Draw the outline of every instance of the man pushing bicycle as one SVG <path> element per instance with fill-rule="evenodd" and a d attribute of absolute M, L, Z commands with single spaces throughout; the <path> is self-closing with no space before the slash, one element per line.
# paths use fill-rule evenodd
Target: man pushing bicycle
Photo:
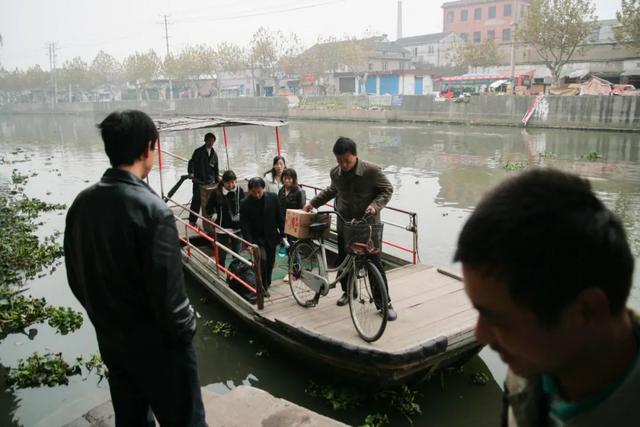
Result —
<path fill-rule="evenodd" d="M 330 171 L 331 184 L 304 206 L 305 211 L 320 207 L 335 197 L 335 210 L 346 220 L 359 219 L 368 214 L 368 222 L 372 224 L 380 224 L 380 212 L 390 200 L 393 192 L 393 186 L 382 172 L 380 167 L 370 162 L 358 158 L 356 144 L 352 139 L 345 137 L 339 137 L 334 145 L 333 150 L 338 165 Z M 337 264 L 341 263 L 346 257 L 343 220 L 338 219 L 338 251 Z M 372 254 L 368 256 L 381 273 L 388 294 L 388 283 L 379 254 Z M 341 279 L 343 294 L 337 301 L 337 306 L 344 306 L 350 301 L 347 294 L 348 278 Z M 397 314 L 389 302 L 387 314 L 387 320 L 392 321 L 397 320 Z"/>

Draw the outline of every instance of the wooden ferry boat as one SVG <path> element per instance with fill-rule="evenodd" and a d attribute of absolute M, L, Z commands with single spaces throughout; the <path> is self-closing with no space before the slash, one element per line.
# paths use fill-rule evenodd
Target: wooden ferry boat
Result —
<path fill-rule="evenodd" d="M 341 294 L 341 289 L 334 289 L 313 308 L 300 307 L 294 300 L 288 284 L 282 279 L 287 267 L 275 268 L 269 297 L 264 296 L 260 283 L 253 285 L 243 281 L 218 262 L 219 251 L 226 250 L 228 259 L 237 258 L 257 272 L 260 260 L 260 252 L 253 244 L 243 241 L 251 256 L 235 253 L 217 241 L 214 224 L 200 215 L 197 227 L 190 225 L 187 218 L 190 212 L 187 206 L 164 194 L 164 185 L 162 179 L 162 155 L 169 155 L 182 160 L 187 160 L 160 148 L 159 158 L 160 184 L 162 195 L 174 211 L 182 248 L 183 264 L 186 270 L 241 319 L 291 352 L 306 360 L 314 361 L 362 381 L 383 385 L 393 384 L 416 378 L 428 378 L 440 368 L 464 363 L 482 349 L 473 334 L 477 314 L 466 296 L 460 276 L 419 262 L 417 214 L 388 206 L 382 213 L 386 228 L 393 227 L 410 235 L 411 248 L 384 239 L 382 258 L 394 307 L 398 313 L 398 321 L 389 322 L 382 337 L 374 343 L 367 343 L 360 338 L 351 321 L 347 307 L 338 307 L 335 302 Z M 230 126 L 266 126 L 274 128 L 278 155 L 281 149 L 279 128 L 287 123 L 279 120 L 271 121 L 210 117 L 173 119 L 157 123 L 161 133 L 208 128 L 222 128 L 225 150 L 228 145 L 226 128 Z M 240 281 L 247 291 L 256 293 L 256 304 L 250 303 L 228 286 L 227 277 L 232 277 Z M 406 224 L 385 221 L 385 210 L 406 217 Z M 335 227 L 327 245 L 329 251 L 337 254 Z M 320 188 L 303 184 L 309 197 Z M 407 256 L 398 256 L 399 251 Z"/>

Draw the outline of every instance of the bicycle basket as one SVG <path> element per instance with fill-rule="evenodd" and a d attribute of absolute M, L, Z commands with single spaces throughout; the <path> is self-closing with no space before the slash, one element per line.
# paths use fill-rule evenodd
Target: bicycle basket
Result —
<path fill-rule="evenodd" d="M 345 222 L 343 225 L 343 236 L 345 247 L 345 251 L 350 254 L 363 255 L 380 254 L 382 245 L 383 224 L 370 224 L 362 223 L 358 224 Z"/>

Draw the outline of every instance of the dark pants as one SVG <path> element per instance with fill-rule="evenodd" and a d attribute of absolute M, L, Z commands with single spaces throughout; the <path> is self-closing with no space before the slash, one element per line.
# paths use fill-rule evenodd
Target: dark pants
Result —
<path fill-rule="evenodd" d="M 191 204 L 190 208 L 191 212 L 200 213 L 201 203 L 201 197 L 200 184 L 193 182 L 193 191 Z M 195 213 L 190 213 L 189 218 L 189 223 L 195 223 L 198 218 Z"/>
<path fill-rule="evenodd" d="M 368 255 L 367 258 L 377 267 L 380 272 L 386 289 L 389 302 L 391 302 L 391 298 L 389 294 L 387 278 L 381 259 L 379 255 Z M 341 231 L 341 227 L 339 227 L 337 241 L 338 249 L 338 253 L 336 261 L 336 266 L 340 264 L 345 258 L 347 254 L 344 247 L 345 246 L 342 232 Z M 349 277 L 345 276 L 340 280 L 341 286 L 343 293 L 347 292 Z M 371 283 L 373 283 L 370 275 L 369 279 Z M 376 289 L 371 289 L 375 294 Z M 376 295 L 373 296 L 376 298 Z"/>
<path fill-rule="evenodd" d="M 262 283 L 265 289 L 268 289 L 271 283 L 271 278 L 276 256 L 276 246 L 272 246 L 267 242 L 262 240 L 257 243 L 259 245 L 261 253 L 261 258 L 260 262 Z"/>
<path fill-rule="evenodd" d="M 207 426 L 198 377 L 195 352 L 192 343 L 176 348 L 164 347 L 141 354 L 127 354 L 122 351 L 108 350 L 101 348 L 101 355 L 109 371 L 108 378 L 117 427 L 128 426 L 154 426 L 154 415 L 161 426 L 187 426 L 198 427 Z"/>
<path fill-rule="evenodd" d="M 241 252 L 241 241 L 229 235 L 222 233 L 218 233 L 217 238 L 219 243 L 229 248 L 233 251 L 237 253 Z M 227 253 L 223 248 L 218 248 L 218 253 L 219 261 L 220 265 L 225 266 L 226 256 L 227 258 Z"/>

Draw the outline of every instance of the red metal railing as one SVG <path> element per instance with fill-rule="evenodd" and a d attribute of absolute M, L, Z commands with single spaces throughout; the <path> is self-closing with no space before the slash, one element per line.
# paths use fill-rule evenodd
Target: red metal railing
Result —
<path fill-rule="evenodd" d="M 209 259 L 218 272 L 222 271 L 236 280 L 245 288 L 256 295 L 256 301 L 258 309 L 262 310 L 264 307 L 264 295 L 262 289 L 262 279 L 260 273 L 260 251 L 258 246 L 247 241 L 219 226 L 208 218 L 189 209 L 188 207 L 168 198 L 173 205 L 169 207 L 178 207 L 198 217 L 214 231 L 211 233 L 207 232 L 195 226 L 191 225 L 188 221 L 174 214 L 176 221 L 183 224 L 185 228 L 184 237 L 179 237 L 180 241 L 187 247 L 187 256 L 191 256 L 194 250 L 199 253 L 202 257 Z M 219 254 L 220 248 L 228 254 L 254 269 L 256 281 L 256 287 L 252 286 L 220 263 Z M 243 245 L 250 250 L 253 261 L 246 259 L 242 256 L 219 242 L 217 238 L 217 233 L 222 233 L 226 234 L 233 239 L 237 239 Z M 188 237 L 188 231 L 189 229 L 212 244 L 213 258 L 199 248 L 191 243 Z"/>

